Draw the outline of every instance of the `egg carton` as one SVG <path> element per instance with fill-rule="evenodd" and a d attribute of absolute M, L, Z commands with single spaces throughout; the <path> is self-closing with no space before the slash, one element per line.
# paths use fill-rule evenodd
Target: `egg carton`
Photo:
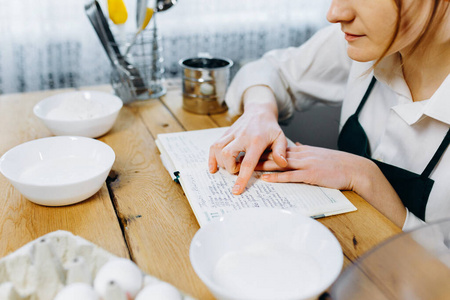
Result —
<path fill-rule="evenodd" d="M 69 284 L 76 282 L 83 282 L 91 284 L 100 268 L 106 263 L 118 257 L 82 238 L 66 231 L 59 230 L 45 235 L 27 244 L 0 260 L 0 300 L 53 300 L 59 291 Z M 161 283 L 162 281 L 143 272 L 143 287 L 154 284 Z M 182 300 L 194 300 L 194 299 L 180 291 Z"/>

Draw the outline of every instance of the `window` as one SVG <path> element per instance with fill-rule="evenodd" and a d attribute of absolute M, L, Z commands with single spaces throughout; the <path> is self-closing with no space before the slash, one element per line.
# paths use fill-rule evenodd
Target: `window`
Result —
<path fill-rule="evenodd" d="M 84 11 L 84 1 L 76 0 L 26 0 L 14 1 L 0 0 L 0 93 L 7 93 L 91 85 L 109 83 L 110 64 L 102 47 Z M 163 54 L 166 77 L 179 76 L 178 60 L 184 57 L 193 56 L 200 52 L 207 52 L 214 56 L 222 56 L 230 58 L 234 61 L 237 69 L 244 62 L 257 58 L 270 49 L 300 45 L 318 29 L 326 25 L 325 13 L 330 0 L 179 0 L 177 5 L 168 10 L 157 15 L 156 20 L 163 47 Z M 125 0 L 127 5 L 133 5 L 132 0 Z"/>

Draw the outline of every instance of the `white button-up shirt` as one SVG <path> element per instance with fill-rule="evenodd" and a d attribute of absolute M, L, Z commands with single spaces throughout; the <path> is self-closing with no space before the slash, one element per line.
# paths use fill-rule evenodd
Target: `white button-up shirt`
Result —
<path fill-rule="evenodd" d="M 450 74 L 430 99 L 414 102 L 403 76 L 398 55 L 394 54 L 385 58 L 372 70 L 373 62 L 365 63 L 353 61 L 348 57 L 346 50 L 346 42 L 338 24 L 323 28 L 307 42 L 298 48 L 290 48 L 270 51 L 259 60 L 247 64 L 236 74 L 227 92 L 226 101 L 231 112 L 242 113 L 242 94 L 251 85 L 267 85 L 274 91 L 278 103 L 280 120 L 289 118 L 295 109 L 303 110 L 318 102 L 331 103 L 343 102 L 340 123 L 340 129 L 349 117 L 354 114 L 373 76 L 378 80 L 371 94 L 359 115 L 359 120 L 369 140 L 372 157 L 418 174 L 422 173 L 441 143 L 449 128 L 450 122 Z M 425 221 L 431 221 L 450 217 L 450 152 L 448 148 L 429 177 L 435 181 L 426 206 Z M 424 223 L 409 211 L 402 230 L 406 231 Z"/>

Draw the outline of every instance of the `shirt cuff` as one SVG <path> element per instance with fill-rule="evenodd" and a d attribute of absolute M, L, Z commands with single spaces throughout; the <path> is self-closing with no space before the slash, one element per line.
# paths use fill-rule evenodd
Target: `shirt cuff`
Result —
<path fill-rule="evenodd" d="M 426 223 L 419 218 L 417 217 L 406 208 L 405 208 L 407 213 L 406 216 L 406 218 L 404 224 L 402 228 L 402 231 L 410 231 L 418 227 L 425 225 Z"/>
<path fill-rule="evenodd" d="M 233 79 L 228 89 L 225 100 L 231 114 L 243 114 L 243 101 L 242 96 L 249 87 L 257 85 L 265 85 L 272 89 L 275 95 L 279 112 L 278 117 L 280 121 L 287 119 L 292 115 L 295 109 L 290 96 L 287 91 L 287 84 L 278 76 L 278 72 L 276 68 L 262 59 L 248 63 L 242 67 Z"/>

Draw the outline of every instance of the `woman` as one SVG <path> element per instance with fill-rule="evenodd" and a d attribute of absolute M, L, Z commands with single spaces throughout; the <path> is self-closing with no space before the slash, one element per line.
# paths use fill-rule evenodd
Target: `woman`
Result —
<path fill-rule="evenodd" d="M 301 47 L 270 51 L 261 59 L 243 67 L 233 79 L 226 100 L 231 110 L 244 113 L 223 136 L 210 148 L 209 171 L 215 173 L 219 166 L 232 173 L 239 173 L 232 191 L 235 195 L 243 192 L 254 169 L 269 171 L 284 171 L 264 175 L 262 179 L 272 182 L 301 182 L 356 192 L 404 230 L 408 230 L 428 221 L 450 216 L 450 151 L 446 151 L 450 138 L 450 13 L 448 0 L 365 0 L 333 0 L 327 15 L 329 21 L 336 24 L 321 30 Z M 277 121 L 289 118 L 294 110 L 309 106 L 313 101 L 330 102 L 342 101 L 341 128 L 338 145 L 341 152 L 298 144 L 290 148 Z M 236 163 L 235 159 L 240 152 L 246 152 L 242 162 Z M 271 156 L 259 160 L 266 149 L 271 150 Z"/>

